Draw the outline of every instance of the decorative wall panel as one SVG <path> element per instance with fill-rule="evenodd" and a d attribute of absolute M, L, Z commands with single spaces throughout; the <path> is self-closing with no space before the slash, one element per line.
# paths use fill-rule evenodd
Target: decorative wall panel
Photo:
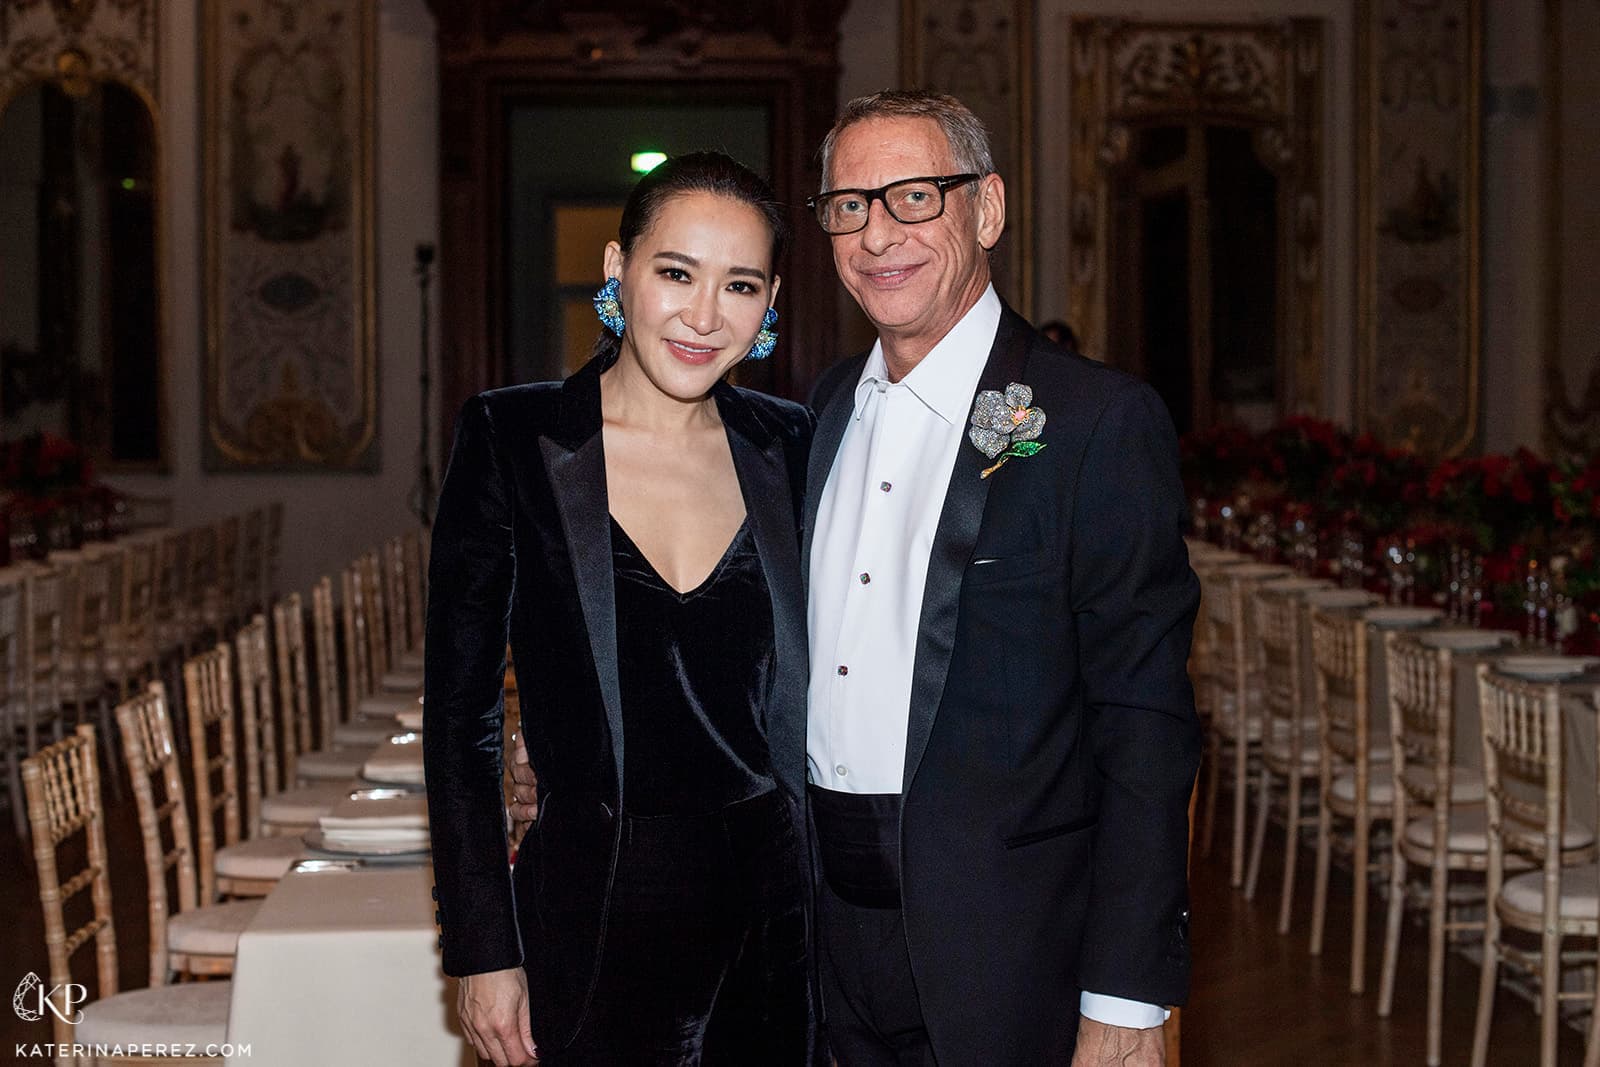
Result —
<path fill-rule="evenodd" d="M 1600 454 L 1600 303 L 1587 296 L 1600 246 L 1600 201 L 1594 194 L 1600 186 L 1600 114 L 1594 103 L 1600 100 L 1600 66 L 1593 61 L 1600 47 L 1600 3 L 1595 0 L 1546 0 L 1546 141 L 1548 154 L 1546 314 L 1544 376 L 1545 402 L 1545 445 L 1550 454 Z"/>
<path fill-rule="evenodd" d="M 42 80 L 113 77 L 143 93 L 152 106 L 158 95 L 158 20 L 155 0 L 3 0 L 0 9 L 0 101 L 7 100 L 20 85 Z"/>
<path fill-rule="evenodd" d="M 375 0 L 209 0 L 204 5 L 206 314 L 204 460 L 208 470 L 371 471 L 378 467 L 376 362 L 374 349 L 373 174 L 375 39 Z"/>
<path fill-rule="evenodd" d="M 1033 304 L 1033 165 L 1032 4 L 1016 0 L 902 0 L 902 85 L 940 90 L 961 99 L 989 128 L 996 167 L 1006 186 L 1007 226 L 994 263 L 996 290 L 1024 316 L 1030 316 Z"/>
<path fill-rule="evenodd" d="M 1480 370 L 1479 251 L 1481 45 L 1481 0 L 1360 0 L 1357 29 L 1361 69 L 1358 178 L 1359 306 L 1357 421 L 1362 428 L 1431 453 L 1454 454 L 1471 447 L 1477 438 Z"/>

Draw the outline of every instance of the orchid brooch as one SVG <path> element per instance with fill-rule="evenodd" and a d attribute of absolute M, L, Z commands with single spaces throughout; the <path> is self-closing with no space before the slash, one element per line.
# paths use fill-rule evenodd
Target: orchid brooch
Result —
<path fill-rule="evenodd" d="M 999 460 L 981 473 L 980 478 L 987 478 L 1012 458 L 1030 457 L 1047 446 L 1037 440 L 1045 424 L 1046 417 L 1041 408 L 1031 406 L 1034 393 L 1029 386 L 1011 382 L 1004 392 L 985 390 L 978 394 L 971 417 L 968 433 L 969 440 L 990 459 Z"/>

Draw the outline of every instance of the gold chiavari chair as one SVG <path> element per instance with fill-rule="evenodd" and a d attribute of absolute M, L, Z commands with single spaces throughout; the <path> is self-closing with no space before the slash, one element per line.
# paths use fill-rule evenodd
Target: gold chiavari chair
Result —
<path fill-rule="evenodd" d="M 242 518 L 239 557 L 239 568 L 235 612 L 237 619 L 247 619 L 255 613 L 267 611 L 270 601 L 265 591 L 266 511 L 265 507 L 257 507 L 247 512 Z"/>
<path fill-rule="evenodd" d="M 116 600 L 113 588 L 114 572 L 110 555 L 100 550 L 84 550 L 79 559 L 61 568 L 66 576 L 67 610 L 64 626 L 64 648 L 60 671 L 62 700 L 73 709 L 73 723 L 95 720 L 106 743 L 107 775 L 111 781 L 114 796 L 120 799 L 121 787 L 116 765 L 111 701 L 106 666 L 106 642 L 113 629 Z"/>
<path fill-rule="evenodd" d="M 1245 899 L 1253 899 L 1259 875 L 1266 829 L 1279 782 L 1282 788 L 1281 802 L 1285 832 L 1285 856 L 1277 931 L 1289 932 L 1301 832 L 1315 828 L 1314 813 L 1306 810 L 1308 784 L 1314 787 L 1320 768 L 1320 754 L 1316 742 L 1317 724 L 1303 670 L 1304 632 L 1300 593 L 1319 584 L 1313 580 L 1296 578 L 1270 581 L 1255 590 L 1253 604 L 1255 625 L 1263 668 L 1263 729 L 1257 804 L 1257 818 L 1245 883 Z"/>
<path fill-rule="evenodd" d="M 405 668 L 396 659 L 403 649 L 403 619 L 395 613 L 403 610 L 403 604 L 396 606 L 382 550 L 374 550 L 361 554 L 354 563 L 357 583 L 363 588 L 371 672 L 374 679 L 373 691 L 382 694 L 399 694 L 414 697 L 420 693 L 422 682 L 421 667 Z"/>
<path fill-rule="evenodd" d="M 249 808 L 258 828 L 260 817 L 260 774 L 253 775 L 242 799 L 234 739 L 233 660 L 229 645 L 223 645 L 185 661 L 185 694 L 188 701 L 196 808 L 200 820 L 197 834 L 200 901 L 209 904 L 221 897 L 264 897 L 304 852 L 296 837 L 241 837 L 242 809 Z M 236 639 L 243 649 L 238 670 L 241 694 L 240 725 L 246 737 L 259 734 L 256 716 L 262 687 L 257 659 L 264 653 L 265 619 L 259 615 Z M 246 743 L 248 761 L 259 758 L 259 744 Z"/>
<path fill-rule="evenodd" d="M 26 838 L 28 826 L 21 775 L 21 763 L 26 754 L 33 751 L 28 745 L 26 708 L 28 701 L 25 679 L 24 637 L 25 615 L 24 578 L 20 572 L 12 571 L 0 576 L 0 756 L 6 763 L 7 796 L 18 840 Z"/>
<path fill-rule="evenodd" d="M 405 596 L 407 631 L 407 653 L 402 662 L 407 668 L 420 669 L 423 665 L 426 605 L 425 583 L 426 579 L 426 555 L 423 547 L 424 534 L 413 529 L 401 537 L 400 565 L 403 569 L 401 584 Z"/>
<path fill-rule="evenodd" d="M 120 575 L 117 618 L 106 643 L 106 674 L 118 700 L 125 700 L 147 682 L 159 676 L 158 657 L 152 614 L 157 550 L 155 542 L 148 537 L 132 537 L 116 546 L 115 560 L 121 571 Z"/>
<path fill-rule="evenodd" d="M 211 540 L 216 556 L 210 571 L 210 581 L 203 593 L 201 615 L 204 637 L 220 640 L 222 636 L 233 629 L 238 616 L 238 595 L 241 522 L 239 515 L 229 515 L 213 523 Z"/>
<path fill-rule="evenodd" d="M 1505 675 L 1483 662 L 1477 668 L 1488 819 L 1487 910 L 1472 1058 L 1472 1067 L 1482 1067 L 1486 1060 L 1500 964 L 1511 964 L 1529 973 L 1539 983 L 1540 1067 L 1555 1067 L 1561 1002 L 1593 1003 L 1594 992 L 1562 990 L 1563 959 L 1593 965 L 1595 950 L 1563 952 L 1563 943 L 1573 938 L 1592 943 L 1600 933 L 1597 888 L 1600 876 L 1593 833 L 1567 816 L 1565 747 L 1559 683 L 1527 681 Z M 1507 876 L 1507 856 L 1525 856 L 1536 868 Z M 1527 949 L 1506 936 L 1508 928 L 1538 940 L 1538 949 Z"/>
<path fill-rule="evenodd" d="M 1383 766 L 1375 769 L 1371 733 L 1368 661 L 1368 626 L 1359 613 L 1314 607 L 1310 610 L 1320 749 L 1318 839 L 1310 951 L 1313 956 L 1322 952 L 1332 852 L 1335 845 L 1334 817 L 1349 824 L 1348 837 L 1341 831 L 1338 843 L 1351 857 L 1353 904 L 1352 910 L 1350 992 L 1364 992 L 1366 939 L 1371 877 L 1375 871 L 1387 868 L 1388 850 L 1373 853 L 1372 838 L 1374 827 L 1393 818 L 1393 787 L 1387 747 L 1378 757 Z"/>
<path fill-rule="evenodd" d="M 1229 883 L 1238 888 L 1243 882 L 1246 857 L 1246 825 L 1249 782 L 1258 757 L 1262 728 L 1261 709 L 1262 678 L 1258 643 L 1254 640 L 1249 608 L 1249 590 L 1264 580 L 1289 576 L 1290 568 L 1246 563 L 1202 572 L 1202 605 L 1207 614 L 1211 663 L 1205 679 L 1212 722 L 1203 758 L 1213 767 L 1206 806 L 1213 817 L 1221 777 L 1226 773 L 1233 783 L 1233 828 Z M 1210 838 L 1212 819 L 1208 818 L 1206 837 Z"/>
<path fill-rule="evenodd" d="M 279 655 L 280 689 L 284 706 L 291 709 L 297 750 L 294 763 L 294 777 L 301 782 L 345 782 L 358 776 L 370 751 L 370 744 L 341 747 L 332 744 L 319 748 L 312 748 L 315 732 L 302 603 L 298 594 L 289 594 L 275 609 Z M 331 685 L 318 689 L 318 700 L 329 717 L 322 730 L 324 738 L 337 733 L 332 725 L 338 689 L 336 676 L 329 679 Z M 330 652 L 328 670 L 337 673 L 337 657 Z M 332 618 L 331 596 L 329 592 L 327 605 L 322 610 L 328 619 Z"/>
<path fill-rule="evenodd" d="M 1427 904 L 1429 924 L 1426 1057 L 1429 1067 L 1441 1064 L 1445 951 L 1449 935 L 1483 931 L 1482 921 L 1465 915 L 1452 921 L 1449 913 L 1452 872 L 1484 872 L 1488 864 L 1488 838 L 1483 776 L 1478 771 L 1456 764 L 1454 749 L 1455 714 L 1452 651 L 1424 645 L 1414 633 L 1384 632 L 1394 779 L 1401 787 L 1395 794 L 1390 886 L 1378 1014 L 1386 1018 L 1392 1011 L 1404 908 L 1413 899 Z M 1408 879 L 1412 866 L 1428 872 L 1427 888 L 1416 894 Z"/>
<path fill-rule="evenodd" d="M 73 735 L 26 759 L 22 765 L 44 925 L 51 988 L 65 988 L 74 982 L 72 959 L 80 950 L 93 943 L 96 975 L 95 997 L 81 1006 L 82 1018 L 75 1026 L 61 1017 L 70 1013 L 63 1004 L 61 1014 L 51 1013 L 54 1042 L 60 1050 L 75 1045 L 129 1048 L 171 1044 L 176 1033 L 203 1047 L 224 1042 L 231 994 L 231 982 L 220 981 L 165 985 L 165 974 L 150 988 L 119 993 L 118 958 L 94 728 L 80 723 Z M 91 914 L 81 925 L 68 929 L 66 915 L 69 902 L 88 889 Z M 56 1057 L 57 1065 L 148 1061 L 102 1057 L 85 1061 L 67 1053 Z M 63 879 L 62 862 L 75 862 L 83 855 L 83 868 Z M 219 1064 L 221 1060 L 188 1058 L 183 1062 Z"/>
<path fill-rule="evenodd" d="M 267 508 L 264 559 L 264 598 L 269 601 L 279 596 L 280 582 L 280 570 L 283 538 L 285 527 L 285 505 L 280 501 L 272 501 Z"/>
<path fill-rule="evenodd" d="M 137 805 L 146 867 L 150 924 L 150 972 L 152 985 L 165 984 L 172 975 L 223 975 L 231 973 L 239 936 L 260 908 L 259 899 L 204 905 L 200 903 L 196 861 L 187 804 L 164 686 L 153 681 L 146 691 L 120 704 L 116 710 Z M 169 871 L 175 879 L 178 908 L 175 914 L 170 909 Z"/>
<path fill-rule="evenodd" d="M 401 711 L 416 707 L 421 685 L 393 693 L 378 688 L 379 673 L 374 656 L 382 654 L 374 638 L 368 591 L 370 587 L 363 574 L 364 568 L 359 560 L 341 573 L 342 596 L 345 713 L 334 732 L 335 744 L 376 743 L 398 728 L 393 717 Z M 314 607 L 321 590 L 320 586 L 314 592 Z M 324 634 L 319 629 L 317 639 L 322 641 Z M 376 727 L 363 725 L 372 722 L 380 724 Z M 331 637 L 332 629 L 330 625 L 326 633 Z M 331 582 L 326 589 L 331 594 Z"/>

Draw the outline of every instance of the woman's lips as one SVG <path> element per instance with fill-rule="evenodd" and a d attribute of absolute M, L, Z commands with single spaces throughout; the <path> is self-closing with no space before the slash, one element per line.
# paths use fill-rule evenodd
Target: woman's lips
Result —
<path fill-rule="evenodd" d="M 680 361 L 693 365 L 703 365 L 713 360 L 720 349 L 712 347 L 688 344 L 670 339 L 665 339 L 667 349 Z"/>

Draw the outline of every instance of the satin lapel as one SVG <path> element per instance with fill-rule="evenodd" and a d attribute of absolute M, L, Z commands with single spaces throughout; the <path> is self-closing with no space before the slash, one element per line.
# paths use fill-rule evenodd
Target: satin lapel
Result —
<path fill-rule="evenodd" d="M 772 601 L 776 655 L 776 675 L 765 725 L 774 771 L 796 798 L 805 795 L 805 712 L 807 644 L 806 640 L 804 595 L 800 580 L 799 549 L 793 523 L 793 499 L 781 441 L 772 437 L 761 447 L 730 426 L 728 437 L 749 521 Z"/>
<path fill-rule="evenodd" d="M 931 550 L 920 618 L 911 694 L 903 791 L 908 794 L 924 753 L 940 705 L 953 651 L 963 578 L 980 530 L 990 482 L 979 475 L 990 462 L 978 449 L 966 442 L 963 428 L 963 442 L 956 461 Z M 1023 382 L 1030 332 L 1025 322 L 1005 309 L 977 390 L 1003 390 L 1011 382 Z"/>
<path fill-rule="evenodd" d="M 855 373 L 847 375 L 845 381 L 826 402 L 818 418 L 809 455 L 802 540 L 801 567 L 802 579 L 808 589 L 811 553 L 821 497 L 854 407 L 854 388 L 865 359 L 861 357 L 856 360 Z"/>
<path fill-rule="evenodd" d="M 619 803 L 622 785 L 623 743 L 612 549 L 599 409 L 598 370 L 589 375 L 581 371 L 568 380 L 562 398 L 570 440 L 581 437 L 571 445 L 544 436 L 539 440 L 553 497 L 559 513 L 594 660 L 609 727 Z"/>

